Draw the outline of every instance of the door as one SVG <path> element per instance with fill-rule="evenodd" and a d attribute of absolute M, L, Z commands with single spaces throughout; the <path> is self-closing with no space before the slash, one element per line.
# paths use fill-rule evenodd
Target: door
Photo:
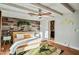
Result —
<path fill-rule="evenodd" d="M 50 21 L 50 39 L 53 39 L 54 41 L 55 35 L 55 21 L 53 20 L 54 21 Z"/>

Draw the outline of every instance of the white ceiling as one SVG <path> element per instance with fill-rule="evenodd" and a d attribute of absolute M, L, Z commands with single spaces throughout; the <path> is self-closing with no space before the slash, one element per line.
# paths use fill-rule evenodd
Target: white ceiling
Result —
<path fill-rule="evenodd" d="M 50 18 L 51 16 L 56 16 L 59 15 L 59 14 L 56 13 L 46 9 L 47 9 L 40 7 L 36 5 L 34 5 L 30 3 L 17 3 L 17 4 L 11 4 L 11 3 L 4 4 L 4 3 L 3 4 L 0 4 L 0 7 L 2 11 L 2 15 L 7 17 L 14 17 L 14 18 L 23 18 L 23 19 L 29 19 L 29 20 L 38 20 L 38 17 L 35 17 L 35 16 L 31 16 L 27 14 L 28 13 L 32 12 L 32 13 L 35 13 L 38 12 L 38 10 L 39 8 L 42 9 L 42 12 L 51 12 L 52 13 L 51 16 L 49 16 Z M 41 4 L 50 8 L 53 9 L 63 14 L 64 15 L 64 14 L 73 13 L 68 9 L 60 3 L 41 3 Z M 72 8 L 74 8 L 75 9 L 75 11 L 79 11 L 79 4 L 78 3 L 75 3 L 73 4 L 71 3 L 69 5 L 72 6 Z M 48 16 L 47 17 L 48 17 Z"/>
<path fill-rule="evenodd" d="M 49 4 L 42 4 L 44 5 L 56 10 L 64 14 L 69 13 L 71 12 L 62 5 L 63 4 L 53 3 L 54 4 L 51 3 Z M 65 10 L 66 10 L 66 11 L 65 12 Z"/>

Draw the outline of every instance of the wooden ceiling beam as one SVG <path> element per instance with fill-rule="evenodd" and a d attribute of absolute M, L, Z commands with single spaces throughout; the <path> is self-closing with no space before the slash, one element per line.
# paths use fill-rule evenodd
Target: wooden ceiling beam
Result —
<path fill-rule="evenodd" d="M 69 10 L 74 13 L 75 11 L 75 9 L 71 7 L 68 3 L 60 3 Z"/>
<path fill-rule="evenodd" d="M 41 4 L 42 3 L 31 3 L 31 4 L 36 6 L 39 7 L 46 9 L 55 13 L 60 14 L 58 15 L 62 15 L 64 14 L 60 12 L 51 8 Z"/>

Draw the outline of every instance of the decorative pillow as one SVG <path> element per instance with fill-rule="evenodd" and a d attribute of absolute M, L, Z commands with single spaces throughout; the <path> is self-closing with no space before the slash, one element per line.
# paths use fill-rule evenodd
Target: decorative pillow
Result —
<path fill-rule="evenodd" d="M 16 39 L 24 39 L 24 34 L 17 34 L 16 37 Z"/>
<path fill-rule="evenodd" d="M 40 39 L 40 34 L 39 33 L 35 33 L 34 35 L 35 37 L 39 37 Z"/>

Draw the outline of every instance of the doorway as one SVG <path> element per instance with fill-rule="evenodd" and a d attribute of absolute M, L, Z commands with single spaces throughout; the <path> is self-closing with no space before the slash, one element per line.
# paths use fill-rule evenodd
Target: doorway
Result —
<path fill-rule="evenodd" d="M 53 39 L 54 41 L 55 35 L 55 21 L 53 20 L 54 21 L 50 21 L 50 39 Z"/>

